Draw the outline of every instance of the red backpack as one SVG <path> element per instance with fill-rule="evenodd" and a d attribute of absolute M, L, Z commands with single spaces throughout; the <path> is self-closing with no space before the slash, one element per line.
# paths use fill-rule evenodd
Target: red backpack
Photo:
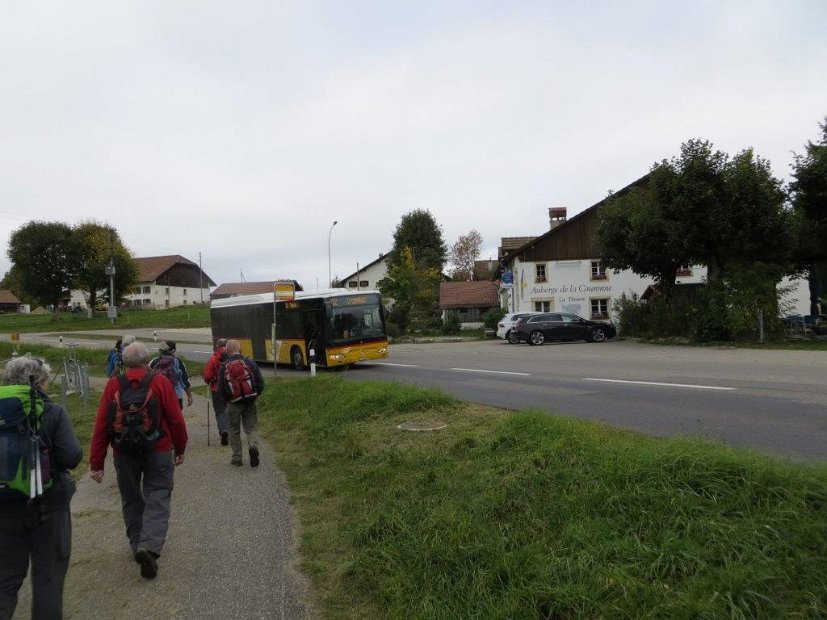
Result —
<path fill-rule="evenodd" d="M 118 376 L 119 387 L 108 407 L 108 432 L 113 444 L 123 451 L 135 455 L 140 455 L 152 451 L 156 443 L 164 434 L 160 427 L 160 406 L 150 386 L 153 374 L 149 373 L 139 382 L 132 382 L 123 375 Z"/>
<path fill-rule="evenodd" d="M 228 361 L 224 364 L 223 369 L 224 377 L 226 385 L 227 402 L 236 403 L 250 401 L 255 399 L 258 395 L 256 388 L 255 379 L 250 368 L 243 358 L 237 358 Z"/>

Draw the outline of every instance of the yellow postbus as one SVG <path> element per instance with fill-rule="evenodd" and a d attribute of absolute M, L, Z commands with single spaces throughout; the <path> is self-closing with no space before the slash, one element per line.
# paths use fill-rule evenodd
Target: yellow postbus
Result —
<path fill-rule="evenodd" d="M 317 365 L 333 367 L 388 357 L 388 343 L 385 328 L 385 314 L 380 293 L 376 290 L 352 292 L 347 289 L 330 289 L 322 292 L 296 292 L 293 301 L 275 301 L 273 294 L 253 294 L 211 301 L 211 325 L 213 341 L 219 338 L 239 340 L 243 354 L 257 361 L 273 362 L 272 325 L 275 316 L 277 362 L 301 369 L 309 364 L 309 350 L 315 349 Z"/>

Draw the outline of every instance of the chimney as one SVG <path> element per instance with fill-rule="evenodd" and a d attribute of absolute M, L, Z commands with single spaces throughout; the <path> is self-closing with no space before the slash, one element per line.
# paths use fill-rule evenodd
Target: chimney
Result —
<path fill-rule="evenodd" d="M 549 208 L 549 212 L 550 228 L 552 230 L 558 226 L 566 221 L 567 215 L 567 208 L 563 207 L 561 208 Z"/>

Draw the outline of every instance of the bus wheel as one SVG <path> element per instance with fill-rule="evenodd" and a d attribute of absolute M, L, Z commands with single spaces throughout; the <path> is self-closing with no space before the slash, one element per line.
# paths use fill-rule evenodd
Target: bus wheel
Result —
<path fill-rule="evenodd" d="M 291 366 L 296 370 L 304 370 L 304 362 L 301 350 L 299 347 L 295 346 L 291 350 L 290 361 L 291 359 Z"/>

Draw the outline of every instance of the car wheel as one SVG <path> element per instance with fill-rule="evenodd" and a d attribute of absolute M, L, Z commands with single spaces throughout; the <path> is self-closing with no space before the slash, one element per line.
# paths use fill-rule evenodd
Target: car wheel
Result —
<path fill-rule="evenodd" d="M 606 334 L 604 328 L 593 328 L 590 333 L 589 337 L 590 341 L 595 342 L 602 342 L 606 340 Z"/>
<path fill-rule="evenodd" d="M 509 330 L 509 331 L 506 335 L 506 339 L 509 344 L 516 344 L 520 342 L 520 341 L 513 332 L 513 330 Z"/>
<path fill-rule="evenodd" d="M 300 347 L 294 346 L 291 350 L 290 361 L 291 359 L 291 366 L 296 370 L 303 370 L 304 366 L 304 362 L 302 353 Z"/>
<path fill-rule="evenodd" d="M 529 343 L 532 345 L 542 345 L 545 341 L 545 337 L 543 332 L 538 330 L 531 333 L 529 337 Z"/>

